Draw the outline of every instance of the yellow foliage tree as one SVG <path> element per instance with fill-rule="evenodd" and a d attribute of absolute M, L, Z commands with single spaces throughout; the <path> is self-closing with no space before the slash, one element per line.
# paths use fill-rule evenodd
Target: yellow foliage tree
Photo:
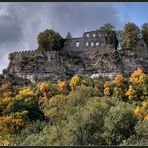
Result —
<path fill-rule="evenodd" d="M 41 92 L 45 92 L 49 90 L 49 86 L 48 83 L 44 82 L 41 82 L 39 86 L 39 89 Z"/>
<path fill-rule="evenodd" d="M 125 99 L 125 94 L 124 96 L 125 92 L 125 88 L 124 81 L 125 80 L 122 74 L 117 74 L 119 75 L 116 75 L 115 79 L 113 81 L 114 87 L 115 85 L 113 92 L 114 90 L 114 95 L 117 97 L 119 97 L 123 99 L 124 97 Z"/>
<path fill-rule="evenodd" d="M 47 99 L 48 98 L 47 93 L 49 91 L 49 87 L 48 83 L 44 82 L 41 82 L 39 85 L 39 89 L 43 94 L 45 99 L 46 98 Z"/>
<path fill-rule="evenodd" d="M 58 86 L 60 90 L 61 91 L 65 91 L 67 87 L 67 85 L 65 81 L 58 81 Z"/>
<path fill-rule="evenodd" d="M 131 74 L 130 81 L 131 82 L 134 84 L 144 83 L 143 82 L 145 81 L 146 77 L 146 76 L 140 68 L 139 68 L 136 70 Z"/>
<path fill-rule="evenodd" d="M 26 127 L 26 125 L 27 125 L 31 122 L 28 120 L 24 120 L 24 117 L 25 119 L 28 113 L 28 111 L 23 111 L 21 112 L 16 112 L 13 114 L 7 115 L 0 117 L 0 131 L 4 131 L 2 132 L 5 133 L 13 134 L 17 133 L 22 129 Z"/>
<path fill-rule="evenodd" d="M 70 81 L 70 86 L 72 90 L 76 87 L 76 86 L 81 84 L 81 78 L 78 76 L 73 76 L 71 80 Z"/>
<path fill-rule="evenodd" d="M 135 116 L 141 118 L 145 120 L 148 120 L 148 100 L 144 100 L 146 101 L 143 101 L 141 105 L 135 108 L 133 112 Z"/>
<path fill-rule="evenodd" d="M 127 95 L 129 100 L 134 99 L 135 93 L 136 95 L 136 89 L 135 91 L 132 85 L 130 85 L 128 91 L 126 93 L 126 97 Z"/>
<path fill-rule="evenodd" d="M 130 85 L 128 91 L 126 92 L 126 96 L 127 95 L 129 99 L 144 100 L 148 94 L 148 84 L 147 86 L 148 80 L 148 78 L 139 67 L 138 69 L 134 71 L 131 75 L 129 80 L 131 84 Z"/>
<path fill-rule="evenodd" d="M 22 88 L 19 92 L 19 96 L 26 97 L 33 97 L 34 96 L 34 92 L 31 88 L 27 87 Z"/>
<path fill-rule="evenodd" d="M 115 80 L 114 78 L 113 83 L 117 84 L 118 85 L 122 84 L 124 80 L 124 79 L 123 75 L 116 75 Z"/>
<path fill-rule="evenodd" d="M 104 84 L 104 94 L 105 96 L 109 96 L 110 94 L 110 85 L 109 81 L 106 81 Z"/>

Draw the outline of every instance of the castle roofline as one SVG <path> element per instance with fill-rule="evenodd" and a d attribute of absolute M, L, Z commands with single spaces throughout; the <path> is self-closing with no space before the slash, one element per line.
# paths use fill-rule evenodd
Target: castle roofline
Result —
<path fill-rule="evenodd" d="M 77 40 L 81 39 L 81 37 L 76 37 L 78 38 L 73 38 L 71 39 Z"/>
<path fill-rule="evenodd" d="M 25 50 L 21 51 L 17 51 L 9 53 L 9 55 L 14 54 L 18 54 L 29 53 L 33 53 L 37 51 L 36 49 L 34 50 L 27 50 L 23 51 Z"/>
<path fill-rule="evenodd" d="M 93 30 L 95 31 L 89 31 L 82 33 L 85 34 L 95 32 L 99 31 L 97 30 Z"/>

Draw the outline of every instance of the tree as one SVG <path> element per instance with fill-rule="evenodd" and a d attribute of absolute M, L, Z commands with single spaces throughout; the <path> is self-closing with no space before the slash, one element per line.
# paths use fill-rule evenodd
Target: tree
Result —
<path fill-rule="evenodd" d="M 142 35 L 148 47 L 148 23 L 145 23 L 141 26 L 142 30 Z"/>
<path fill-rule="evenodd" d="M 114 29 L 113 31 L 114 27 L 112 24 L 108 23 L 106 25 L 105 23 L 102 27 L 101 26 L 99 30 L 102 32 L 106 33 L 105 34 L 104 36 L 106 44 L 113 45 L 113 48 L 114 46 L 116 50 L 117 49 L 118 41 L 117 39 L 115 30 Z"/>
<path fill-rule="evenodd" d="M 108 23 L 106 24 L 104 24 L 101 28 L 100 26 L 100 30 L 105 31 L 109 31 L 114 29 L 114 26 L 112 24 Z"/>
<path fill-rule="evenodd" d="M 124 43 L 125 47 L 130 48 L 134 48 L 137 41 L 139 40 L 140 36 L 140 30 L 138 26 L 136 24 L 132 23 L 128 22 L 130 23 L 125 24 L 123 32 L 123 45 Z"/>
<path fill-rule="evenodd" d="M 38 40 L 39 48 L 40 49 L 47 51 L 50 50 L 59 50 L 62 46 L 62 38 L 59 33 L 58 33 L 53 30 L 46 29 L 46 30 L 40 33 L 39 34 L 37 40 Z"/>
<path fill-rule="evenodd" d="M 70 86 L 72 90 L 76 87 L 76 86 L 81 84 L 81 78 L 78 76 L 76 75 L 72 77 L 70 81 Z"/>
<path fill-rule="evenodd" d="M 68 31 L 66 38 L 67 39 L 72 39 L 72 34 L 69 32 Z"/>

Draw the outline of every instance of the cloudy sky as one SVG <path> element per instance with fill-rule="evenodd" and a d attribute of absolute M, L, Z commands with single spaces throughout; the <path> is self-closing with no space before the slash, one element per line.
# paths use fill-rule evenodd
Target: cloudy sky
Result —
<path fill-rule="evenodd" d="M 8 58 L 8 54 L 11 52 L 25 50 L 33 50 L 37 48 L 37 36 L 39 32 L 43 31 L 48 28 L 53 29 L 58 32 L 64 37 L 68 33 L 66 32 L 71 32 L 74 37 L 82 36 L 82 34 L 85 30 L 89 31 L 94 30 L 98 28 L 102 25 L 109 22 L 113 24 L 117 29 L 121 29 L 125 23 L 129 22 L 133 22 L 140 26 L 141 25 L 146 22 L 148 22 L 148 3 L 138 3 L 140 2 L 134 3 L 102 3 L 98 2 L 88 3 L 81 2 L 77 3 L 69 3 L 65 2 L 59 3 L 50 3 L 52 2 L 44 3 L 40 2 L 28 3 L 23 2 L 17 3 L 12 3 L 0 2 L 0 74 L 3 69 L 7 67 L 9 62 Z"/>

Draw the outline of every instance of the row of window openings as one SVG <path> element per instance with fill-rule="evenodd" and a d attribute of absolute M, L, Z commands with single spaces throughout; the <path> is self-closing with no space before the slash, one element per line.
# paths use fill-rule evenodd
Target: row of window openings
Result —
<path fill-rule="evenodd" d="M 88 33 L 87 32 L 86 37 L 90 37 L 90 34 Z M 93 37 L 96 37 L 96 34 L 94 32 Z M 101 37 L 103 35 L 99 34 L 97 35 Z M 106 32 L 104 35 L 107 36 Z"/>
<path fill-rule="evenodd" d="M 90 45 L 90 46 L 94 47 L 92 46 L 99 46 L 99 42 L 93 43 L 95 42 L 91 42 Z M 86 46 L 88 47 L 89 46 L 89 42 L 86 42 L 85 45 Z M 76 47 L 79 47 L 79 42 L 76 42 Z"/>
<path fill-rule="evenodd" d="M 90 34 L 88 33 L 87 32 L 86 37 L 90 37 Z M 93 37 L 96 37 L 96 34 L 93 34 Z"/>

